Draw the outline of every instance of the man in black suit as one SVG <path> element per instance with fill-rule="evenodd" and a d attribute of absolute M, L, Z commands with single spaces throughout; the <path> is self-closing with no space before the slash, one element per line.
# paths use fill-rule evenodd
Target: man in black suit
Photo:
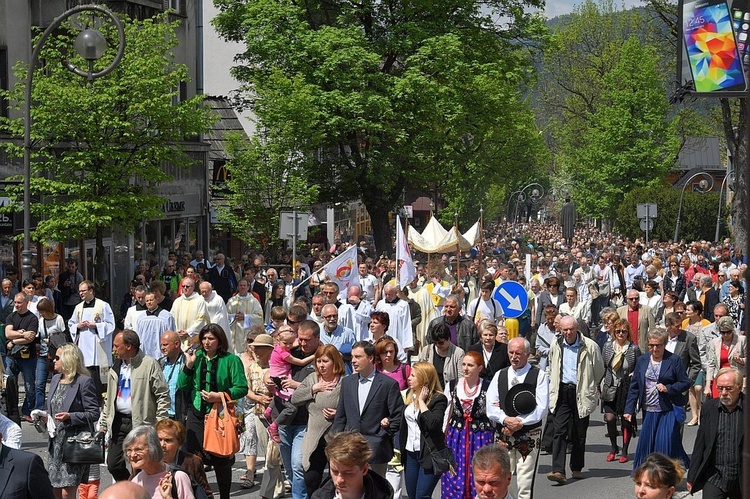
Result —
<path fill-rule="evenodd" d="M 47 471 L 42 460 L 38 455 L 25 451 L 12 449 L 2 444 L 0 452 L 0 496 L 4 499 L 53 499 L 54 495 Z"/>
<path fill-rule="evenodd" d="M 696 438 L 687 477 L 687 489 L 692 494 L 701 490 L 704 499 L 742 498 L 742 454 L 744 439 L 744 397 L 742 393 L 743 377 L 739 371 L 733 368 L 724 368 L 719 371 L 716 381 L 720 397 L 709 399 L 703 404 L 700 417 L 700 424 Z"/>
<path fill-rule="evenodd" d="M 258 295 L 259 302 L 261 303 L 262 307 L 264 307 L 266 302 L 266 289 L 265 285 L 259 282 L 255 279 L 258 269 L 251 264 L 246 264 L 243 268 L 243 277 L 248 281 L 250 292 Z"/>
<path fill-rule="evenodd" d="M 496 340 L 498 328 L 494 323 L 484 322 L 480 325 L 481 331 L 480 338 L 480 342 L 470 346 L 468 351 L 475 351 L 482 354 L 484 361 L 484 367 L 479 376 L 483 379 L 491 380 L 495 373 L 506 367 L 510 366 L 507 344 L 502 343 Z"/>
<path fill-rule="evenodd" d="M 701 274 L 700 281 L 703 299 L 702 301 L 704 306 L 703 313 L 703 318 L 713 322 L 714 320 L 713 310 L 716 304 L 720 303 L 720 295 L 718 290 L 714 288 L 712 279 L 709 275 Z"/>
<path fill-rule="evenodd" d="M 375 349 L 373 344 L 368 341 L 359 341 L 352 346 L 352 366 L 355 373 L 341 380 L 341 392 L 335 418 L 331 430 L 332 434 L 342 431 L 356 431 L 362 434 L 369 442 L 373 452 L 370 462 L 372 470 L 385 477 L 387 464 L 393 456 L 393 437 L 399 428 L 404 406 L 397 382 L 375 370 Z"/>

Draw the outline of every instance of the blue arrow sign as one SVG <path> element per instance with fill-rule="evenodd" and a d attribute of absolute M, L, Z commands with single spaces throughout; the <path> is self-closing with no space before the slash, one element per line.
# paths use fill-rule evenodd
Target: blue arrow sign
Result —
<path fill-rule="evenodd" d="M 523 314 L 528 305 L 528 297 L 525 288 L 517 282 L 513 281 L 505 281 L 495 289 L 493 296 L 501 305 L 504 318 L 516 318 Z"/>

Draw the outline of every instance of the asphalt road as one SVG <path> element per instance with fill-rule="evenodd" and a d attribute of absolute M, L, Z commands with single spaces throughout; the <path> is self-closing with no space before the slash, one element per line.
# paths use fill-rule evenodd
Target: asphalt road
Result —
<path fill-rule="evenodd" d="M 609 448 L 609 443 L 605 436 L 606 431 L 602 416 L 597 413 L 592 416 L 587 439 L 586 464 L 583 471 L 585 476 L 584 480 L 570 480 L 567 485 L 562 486 L 547 480 L 546 474 L 551 471 L 551 455 L 540 455 L 538 472 L 535 484 L 534 499 L 557 499 L 564 498 L 587 499 L 601 499 L 605 494 L 607 499 L 629 499 L 634 497 L 633 483 L 630 477 L 632 462 L 621 464 L 616 461 L 611 463 L 604 461 Z M 45 436 L 36 432 L 32 424 L 23 422 L 24 437 L 22 449 L 34 452 L 47 459 L 47 440 Z M 238 455 L 233 476 L 232 497 L 253 498 L 260 498 L 256 488 L 248 490 L 242 489 L 239 485 L 239 477 L 244 471 L 244 456 Z M 683 441 L 689 455 L 692 451 L 694 439 L 697 432 L 697 427 L 685 427 Z M 103 465 L 101 470 L 102 480 L 100 492 L 111 483 L 111 478 Z M 208 478 L 215 492 L 217 490 L 214 472 L 208 472 Z M 678 498 L 688 496 L 683 485 L 676 495 Z M 631 459 L 637 445 L 637 438 L 631 442 Z M 439 485 L 432 497 L 436 499 L 440 498 Z M 258 466 L 259 471 L 257 477 L 262 475 L 262 459 Z M 700 494 L 696 494 L 695 498 L 700 498 Z"/>

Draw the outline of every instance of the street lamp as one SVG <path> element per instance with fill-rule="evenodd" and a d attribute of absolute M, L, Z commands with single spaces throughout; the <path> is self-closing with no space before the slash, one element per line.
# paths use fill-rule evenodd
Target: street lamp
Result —
<path fill-rule="evenodd" d="M 519 195 L 519 199 L 522 203 L 525 196 L 524 194 L 527 189 L 532 189 L 531 190 L 528 196 L 527 211 L 527 215 L 526 219 L 529 220 L 531 213 L 531 207 L 535 206 L 544 196 L 544 188 L 540 183 L 532 182 L 523 187 Z"/>
<path fill-rule="evenodd" d="M 43 46 L 50 34 L 54 31 L 65 21 L 74 15 L 83 12 L 98 12 L 111 19 L 118 31 L 118 51 L 112 62 L 104 69 L 100 71 L 94 71 L 94 62 L 102 57 L 107 47 L 106 40 L 102 34 L 97 31 L 90 29 L 82 30 L 77 37 L 74 46 L 77 52 L 88 61 L 88 71 L 83 71 L 67 60 L 62 61 L 65 68 L 76 74 L 86 78 L 90 84 L 96 78 L 109 74 L 118 66 L 124 53 L 125 45 L 125 35 L 122 23 L 110 10 L 103 6 L 97 5 L 81 5 L 68 10 L 55 19 L 43 33 L 34 46 L 27 73 L 25 89 L 24 124 L 24 190 L 23 194 L 24 212 L 24 237 L 22 255 L 22 279 L 31 279 L 32 257 L 30 230 L 31 222 L 30 206 L 31 202 L 30 188 L 31 168 L 30 162 L 31 148 L 31 107 L 33 75 Z"/>
<path fill-rule="evenodd" d="M 698 192 L 703 193 L 711 191 L 714 187 L 714 182 L 712 176 L 705 172 L 697 172 L 686 180 L 682 188 L 679 205 L 678 212 L 673 241 L 677 243 L 679 234 L 679 230 L 681 222 L 681 217 L 683 198 L 686 186 L 691 185 L 692 180 L 698 177 L 703 177 L 698 184 Z"/>

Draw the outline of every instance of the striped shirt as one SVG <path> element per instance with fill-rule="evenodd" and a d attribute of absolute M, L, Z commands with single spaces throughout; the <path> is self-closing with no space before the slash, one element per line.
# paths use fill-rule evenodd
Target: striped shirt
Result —
<path fill-rule="evenodd" d="M 715 445 L 714 464 L 714 473 L 708 478 L 708 482 L 725 491 L 729 490 L 735 481 L 740 479 L 741 465 L 742 459 L 740 446 L 737 444 L 740 440 L 740 429 L 743 422 L 743 401 L 741 397 L 734 410 L 728 412 L 722 404 L 718 407 L 719 415 Z"/>

